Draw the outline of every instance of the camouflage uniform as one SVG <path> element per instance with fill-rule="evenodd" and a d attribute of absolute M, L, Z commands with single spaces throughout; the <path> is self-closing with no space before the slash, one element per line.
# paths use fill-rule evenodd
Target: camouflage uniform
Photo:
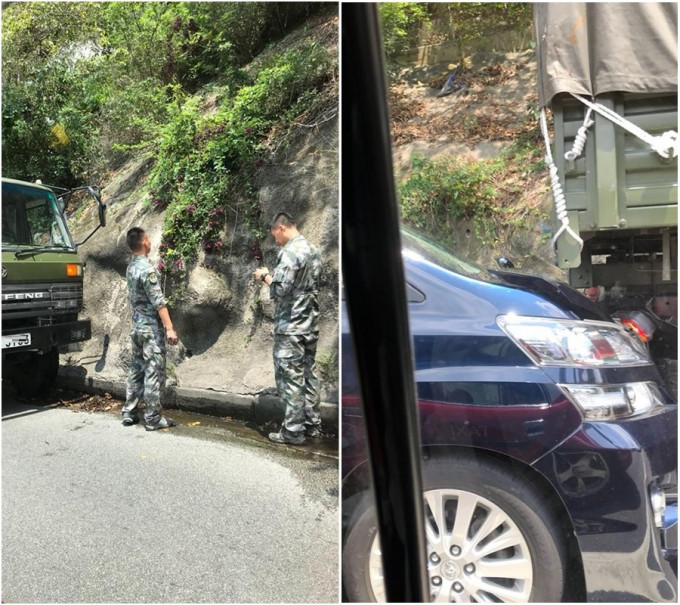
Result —
<path fill-rule="evenodd" d="M 126 403 L 121 411 L 135 417 L 140 399 L 145 401 L 145 421 L 147 425 L 157 423 L 161 417 L 161 394 L 165 386 L 166 372 L 166 334 L 157 310 L 168 304 L 159 285 L 157 274 L 152 264 L 145 256 L 133 255 L 127 269 L 127 284 L 129 301 L 132 309 L 131 358 L 130 369 L 127 380 Z"/>
<path fill-rule="evenodd" d="M 275 336 L 273 353 L 276 383 L 279 395 L 286 405 L 285 415 L 281 433 L 288 437 L 304 436 L 305 430 L 319 429 L 321 422 L 317 411 L 319 402 L 318 379 L 315 373 L 315 356 L 318 339 L 318 289 L 322 263 L 319 251 L 300 234 L 287 242 L 280 251 L 270 286 L 270 297 L 275 300 Z"/>

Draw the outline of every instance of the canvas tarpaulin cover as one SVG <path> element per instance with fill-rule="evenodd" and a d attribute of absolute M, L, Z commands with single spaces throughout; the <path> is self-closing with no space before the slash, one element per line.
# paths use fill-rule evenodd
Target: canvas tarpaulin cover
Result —
<path fill-rule="evenodd" d="M 557 93 L 566 92 L 590 96 L 617 91 L 639 93 L 677 92 L 677 3 L 605 3 L 593 2 L 589 3 L 539 3 L 534 5 L 534 20 L 536 31 L 538 68 L 539 99 L 541 106 L 546 106 Z"/>

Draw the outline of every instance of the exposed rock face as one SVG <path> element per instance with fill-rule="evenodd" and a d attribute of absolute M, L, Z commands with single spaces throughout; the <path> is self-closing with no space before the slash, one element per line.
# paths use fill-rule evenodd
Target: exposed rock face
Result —
<path fill-rule="evenodd" d="M 273 306 L 266 286 L 252 282 L 252 272 L 259 265 L 250 251 L 251 235 L 239 216 L 228 217 L 225 238 L 225 249 L 218 254 L 201 253 L 194 266 L 188 268 L 188 280 L 182 301 L 169 309 L 180 339 L 180 346 L 168 348 L 168 381 L 187 387 L 212 389 L 240 394 L 255 394 L 274 386 L 272 353 L 273 337 Z M 338 125 L 335 119 L 300 138 L 285 156 L 274 159 L 262 170 L 257 182 L 262 227 L 267 236 L 260 244 L 264 265 L 274 268 L 278 249 L 267 228 L 271 219 L 278 211 L 285 211 L 296 217 L 300 231 L 321 250 L 324 260 L 320 301 L 321 317 L 319 346 L 317 356 L 323 381 L 322 400 L 337 403 L 338 296 Z M 108 206 L 107 225 L 80 249 L 87 264 L 85 271 L 85 316 L 92 320 L 93 337 L 80 352 L 63 355 L 61 361 L 68 371 L 114 380 L 124 380 L 129 366 L 130 309 L 127 300 L 125 273 L 130 254 L 125 241 L 126 231 L 133 226 L 141 226 L 149 233 L 152 243 L 151 260 L 158 261 L 164 214 L 151 208 L 142 189 L 152 165 L 148 158 L 135 160 L 125 165 L 103 189 L 103 197 Z M 96 210 L 89 206 L 71 226 L 76 238 L 82 239 L 96 226 Z"/>

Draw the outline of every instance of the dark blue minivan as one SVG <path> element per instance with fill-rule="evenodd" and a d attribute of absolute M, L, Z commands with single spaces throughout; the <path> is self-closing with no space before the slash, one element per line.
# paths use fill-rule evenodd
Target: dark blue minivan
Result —
<path fill-rule="evenodd" d="M 403 229 L 402 241 L 420 423 L 429 587 L 432 600 L 442 602 L 677 601 L 677 406 L 664 387 L 643 343 L 612 320 L 592 302 L 565 284 L 517 272 L 484 270 L 458 258 L 414 232 Z M 343 523 L 343 590 L 349 601 L 385 600 L 379 540 L 372 498 L 364 428 L 346 312 L 343 306 L 342 423 Z"/>

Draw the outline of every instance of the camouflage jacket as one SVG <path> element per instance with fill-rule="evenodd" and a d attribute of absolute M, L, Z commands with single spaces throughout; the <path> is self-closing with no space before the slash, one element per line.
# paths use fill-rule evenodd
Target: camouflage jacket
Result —
<path fill-rule="evenodd" d="M 157 311 L 167 303 L 160 286 L 157 273 L 153 265 L 144 255 L 133 255 L 126 272 L 128 296 L 132 311 L 132 319 L 133 329 L 148 328 L 159 329 L 163 327 Z"/>
<path fill-rule="evenodd" d="M 275 334 L 306 334 L 318 332 L 318 293 L 322 262 L 319 250 L 300 235 L 287 242 L 280 251 L 270 287 L 270 296 L 275 302 Z"/>

